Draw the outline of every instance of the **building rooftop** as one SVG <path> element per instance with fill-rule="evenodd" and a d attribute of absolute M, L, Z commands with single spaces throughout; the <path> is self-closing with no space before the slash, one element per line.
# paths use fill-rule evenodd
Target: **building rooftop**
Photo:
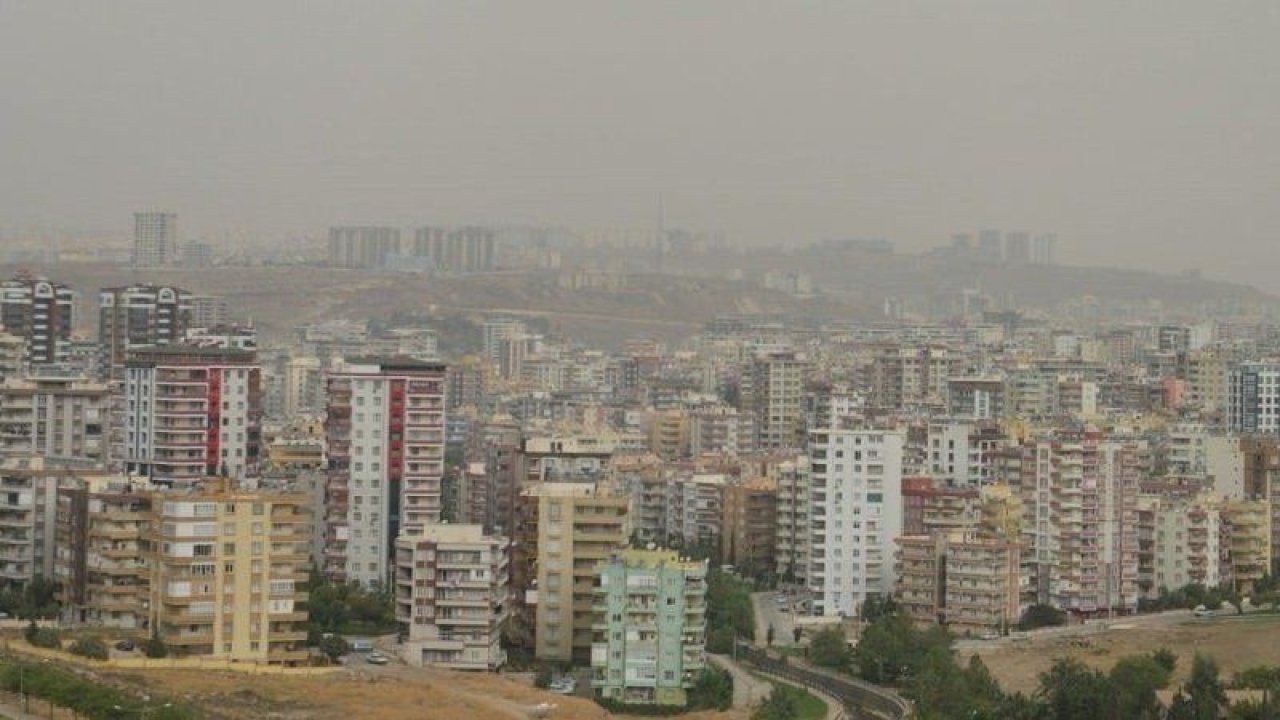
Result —
<path fill-rule="evenodd" d="M 614 557 L 614 561 L 630 569 L 655 569 L 665 567 L 690 571 L 705 570 L 707 566 L 707 561 L 694 560 L 681 557 L 677 551 L 664 549 L 628 549 L 619 553 Z"/>

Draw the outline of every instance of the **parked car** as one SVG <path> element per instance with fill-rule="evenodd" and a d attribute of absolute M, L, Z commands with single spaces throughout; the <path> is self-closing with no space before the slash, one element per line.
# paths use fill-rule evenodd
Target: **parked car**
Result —
<path fill-rule="evenodd" d="M 785 594 L 779 594 L 775 596 L 775 603 L 781 606 L 784 606 L 790 603 L 790 598 Z"/>
<path fill-rule="evenodd" d="M 1207 608 L 1203 605 L 1198 605 L 1193 611 L 1194 617 L 1199 618 L 1210 617 L 1214 615 L 1214 611 Z"/>
<path fill-rule="evenodd" d="M 551 682 L 548 689 L 555 694 L 570 695 L 576 690 L 577 683 L 575 679 L 569 676 L 565 676 L 556 679 Z"/>
<path fill-rule="evenodd" d="M 130 639 L 123 639 L 115 644 L 115 649 L 124 652 L 130 652 L 136 650 L 136 645 L 134 641 Z"/>
<path fill-rule="evenodd" d="M 375 650 L 369 653 L 366 657 L 366 662 L 376 665 L 386 665 L 389 661 L 388 657 Z"/>

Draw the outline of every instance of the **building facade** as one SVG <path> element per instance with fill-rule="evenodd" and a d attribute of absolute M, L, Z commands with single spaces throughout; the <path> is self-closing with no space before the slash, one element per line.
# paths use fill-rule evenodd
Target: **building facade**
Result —
<path fill-rule="evenodd" d="M 261 371 L 254 352 L 176 345 L 153 349 L 142 349 L 132 352 L 126 366 L 122 457 L 129 473 L 147 476 L 155 482 L 168 485 L 191 484 L 208 476 L 221 474 L 239 478 L 257 476 L 260 462 L 262 400 Z"/>
<path fill-rule="evenodd" d="M 133 285 L 100 290 L 99 298 L 98 340 L 102 355 L 101 366 L 104 371 L 122 369 L 131 349 L 182 343 L 192 322 L 191 293 L 175 286 Z"/>
<path fill-rule="evenodd" d="M 26 343 L 27 361 L 30 365 L 67 362 L 70 358 L 69 346 L 74 320 L 75 293 L 69 288 L 44 278 L 20 277 L 0 283 L 0 323 L 8 333 L 22 338 Z"/>
<path fill-rule="evenodd" d="M 433 524 L 422 528 L 417 534 L 403 533 L 396 540 L 395 604 L 404 660 L 411 665 L 432 665 L 453 669 L 496 670 L 505 663 L 505 653 L 499 642 L 511 609 L 511 592 L 509 566 L 509 542 L 505 538 L 485 534 L 479 524 Z"/>
<path fill-rule="evenodd" d="M 355 358 L 329 376 L 325 430 L 329 461 L 329 488 L 327 492 L 327 528 L 325 571 L 330 577 L 369 584 L 389 582 L 394 539 L 402 532 L 414 533 L 441 519 L 445 415 L 444 399 L 445 365 L 403 358 Z"/>
<path fill-rule="evenodd" d="M 109 439 L 110 401 L 107 386 L 58 366 L 38 366 L 27 377 L 9 377 L 0 382 L 0 450 L 4 455 L 36 454 L 51 458 L 88 460 L 105 463 L 110 455 Z"/>
<path fill-rule="evenodd" d="M 685 706 L 688 691 L 705 665 L 707 562 L 682 559 L 676 552 L 661 550 L 626 550 L 614 556 L 600 568 L 593 606 L 595 618 L 591 656 L 594 692 L 600 697 L 628 704 Z"/>
<path fill-rule="evenodd" d="M 539 659 L 566 662 L 586 662 L 590 660 L 593 640 L 594 579 L 600 566 L 627 543 L 630 533 L 627 498 L 598 492 L 595 483 L 545 483 L 528 488 L 523 493 L 513 563 L 513 579 L 524 620 L 533 630 L 535 654 Z"/>
<path fill-rule="evenodd" d="M 895 587 L 894 548 L 902 528 L 902 474 L 904 438 L 900 433 L 869 430 L 820 430 L 811 434 L 812 558 L 809 575 L 809 585 L 814 594 L 814 613 L 827 616 L 857 616 L 868 596 L 888 597 Z"/>
<path fill-rule="evenodd" d="M 134 214 L 135 231 L 132 253 L 132 266 L 137 267 L 161 267 L 175 264 L 178 258 L 177 216 L 173 213 L 163 212 L 140 212 Z"/>

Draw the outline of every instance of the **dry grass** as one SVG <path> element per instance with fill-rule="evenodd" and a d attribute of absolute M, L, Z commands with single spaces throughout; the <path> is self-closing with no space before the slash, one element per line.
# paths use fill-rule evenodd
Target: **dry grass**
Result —
<path fill-rule="evenodd" d="M 215 720 L 243 720 L 269 718 L 284 720 L 350 720 L 374 716 L 380 720 L 421 720 L 431 718 L 458 718 L 468 720 L 524 720 L 532 707 L 545 702 L 558 706 L 548 717 L 552 720 L 603 720 L 612 716 L 588 699 L 559 697 L 504 676 L 399 667 L 390 669 L 391 677 L 374 677 L 359 670 L 321 678 L 248 676 L 225 672 L 206 673 L 171 670 L 149 670 L 144 674 L 101 673 L 108 678 L 143 691 L 178 697 L 199 707 L 206 716 Z M 705 712 L 682 716 L 694 720 L 745 720 L 746 713 L 730 712 Z"/>
<path fill-rule="evenodd" d="M 1128 655 L 1146 653 L 1165 646 L 1179 655 L 1179 662 L 1175 682 L 1182 682 L 1190 666 L 1193 655 L 1198 652 L 1211 656 L 1217 661 L 1226 680 L 1234 673 L 1251 666 L 1263 664 L 1280 664 L 1280 615 L 1265 615 L 1238 619 L 1192 620 L 1161 627 L 1137 627 L 1111 630 L 1085 638 L 1067 638 L 1047 639 L 982 649 L 977 652 L 1006 690 L 1032 692 L 1036 687 L 1038 675 L 1048 669 L 1055 659 L 1062 657 L 1076 658 L 1093 667 L 1106 671 L 1119 659 Z M 963 653 L 965 662 L 969 653 Z"/>

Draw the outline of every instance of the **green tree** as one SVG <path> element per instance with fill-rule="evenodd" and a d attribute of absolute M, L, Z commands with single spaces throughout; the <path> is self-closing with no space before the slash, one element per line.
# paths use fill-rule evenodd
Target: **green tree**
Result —
<path fill-rule="evenodd" d="M 1219 676 L 1219 669 L 1215 661 L 1208 657 L 1197 653 L 1193 659 L 1189 678 L 1182 688 L 1188 700 L 1191 720 L 1218 720 L 1228 703 L 1225 688 Z"/>
<path fill-rule="evenodd" d="M 728 710 L 732 704 L 733 684 L 732 676 L 726 671 L 713 668 L 706 668 L 699 673 L 688 693 L 689 700 L 687 710 L 691 711 L 702 710 Z"/>
<path fill-rule="evenodd" d="M 773 689 L 766 701 L 760 706 L 752 716 L 752 720 L 792 720 L 798 716 L 798 707 L 794 691 L 788 686 L 779 683 L 774 685 Z"/>
<path fill-rule="evenodd" d="M 1040 675 L 1037 696 L 1044 704 L 1053 720 L 1131 720 L 1118 714 L 1114 689 L 1105 675 L 1089 668 L 1078 660 L 1070 658 L 1060 658 L 1049 669 Z"/>
<path fill-rule="evenodd" d="M 335 634 L 327 634 L 321 638 L 318 646 L 321 652 L 332 662 L 337 662 L 341 656 L 350 651 L 350 644 L 343 638 Z"/>
<path fill-rule="evenodd" d="M 1164 669 L 1171 677 L 1177 666 L 1178 656 L 1173 651 L 1165 647 L 1161 647 L 1151 653 L 1151 658 Z"/>
<path fill-rule="evenodd" d="M 1110 682 L 1114 688 L 1119 716 L 1136 720 L 1158 720 L 1162 717 L 1163 709 L 1157 698 L 1157 691 L 1168 686 L 1171 673 L 1151 656 L 1147 655 L 1122 658 L 1113 667 L 1109 675 Z"/>
<path fill-rule="evenodd" d="M 819 630 L 811 634 L 808 655 L 809 660 L 818 666 L 840 669 L 845 669 L 849 666 L 851 655 L 848 643 L 842 630 L 837 626 L 831 626 Z"/>

